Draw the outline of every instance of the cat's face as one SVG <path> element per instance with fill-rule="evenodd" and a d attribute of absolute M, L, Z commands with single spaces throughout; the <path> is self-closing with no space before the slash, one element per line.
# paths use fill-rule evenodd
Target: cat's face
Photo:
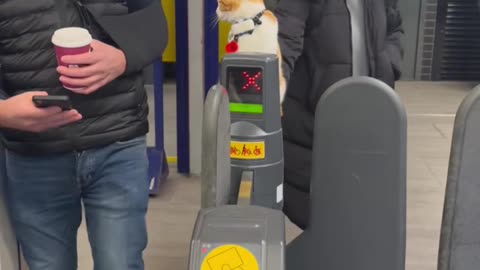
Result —
<path fill-rule="evenodd" d="M 250 14 L 254 14 L 258 13 L 258 9 L 263 9 L 265 6 L 263 0 L 217 0 L 218 4 L 217 11 L 216 10 L 217 15 L 220 20 L 226 20 L 226 21 L 244 17 L 248 17 L 253 16 Z"/>

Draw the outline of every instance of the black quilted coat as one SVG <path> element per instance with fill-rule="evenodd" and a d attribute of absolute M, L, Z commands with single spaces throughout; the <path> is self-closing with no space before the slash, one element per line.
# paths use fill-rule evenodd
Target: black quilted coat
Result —
<path fill-rule="evenodd" d="M 167 36 L 165 18 L 159 1 L 153 1 L 145 8 L 136 12 L 129 12 L 124 0 L 1 0 L 0 5 L 0 60 L 3 83 L 2 95 L 6 98 L 28 91 L 39 90 L 55 95 L 69 95 L 75 108 L 84 116 L 80 122 L 39 134 L 2 129 L 3 144 L 10 150 L 31 155 L 35 154 L 56 153 L 86 149 L 136 137 L 148 133 L 148 108 L 142 73 L 143 68 L 161 55 L 166 45 Z M 94 38 L 121 49 L 126 54 L 127 70 L 122 76 L 90 95 L 79 95 L 61 87 L 59 80 L 51 37 L 57 28 L 77 26 L 89 29 Z"/>
<path fill-rule="evenodd" d="M 352 75 L 351 29 L 349 12 L 345 0 L 280 0 L 275 11 L 279 21 L 280 41 L 284 62 L 285 75 L 290 80 L 283 108 L 283 120 L 285 163 L 285 212 L 293 222 L 305 229 L 308 223 L 310 178 L 311 172 L 314 113 L 318 102 L 323 93 L 334 83 Z M 366 29 L 366 36 L 370 76 L 378 78 L 393 87 L 395 80 L 399 79 L 402 54 L 400 39 L 403 33 L 402 22 L 397 6 L 397 0 L 363 0 Z"/>

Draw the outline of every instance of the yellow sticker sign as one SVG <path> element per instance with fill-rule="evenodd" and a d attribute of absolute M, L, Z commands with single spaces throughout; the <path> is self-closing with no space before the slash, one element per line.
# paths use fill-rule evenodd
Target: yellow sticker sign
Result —
<path fill-rule="evenodd" d="M 253 160 L 259 160 L 265 158 L 265 144 L 263 141 L 257 142 L 247 142 L 231 141 L 230 148 L 230 157 L 234 159 Z"/>
<path fill-rule="evenodd" d="M 201 265 L 200 270 L 259 270 L 258 263 L 254 255 L 247 249 L 237 245 L 224 245 L 214 249 L 206 256 Z"/>

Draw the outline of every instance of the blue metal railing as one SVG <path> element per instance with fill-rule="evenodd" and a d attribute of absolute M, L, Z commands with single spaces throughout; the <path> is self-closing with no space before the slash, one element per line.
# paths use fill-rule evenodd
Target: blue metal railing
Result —
<path fill-rule="evenodd" d="M 205 97 L 209 89 L 218 82 L 218 75 L 219 71 L 218 64 L 218 41 L 219 33 L 218 24 L 214 24 L 216 16 L 217 1 L 213 0 L 204 0 L 204 73 L 204 85 Z"/>
<path fill-rule="evenodd" d="M 190 171 L 189 138 L 189 73 L 188 68 L 189 64 L 188 57 L 188 12 L 187 8 L 188 4 L 188 0 L 175 0 L 175 17 L 176 39 L 176 70 L 177 104 L 177 155 L 178 157 L 177 162 L 178 172 L 188 174 Z"/>

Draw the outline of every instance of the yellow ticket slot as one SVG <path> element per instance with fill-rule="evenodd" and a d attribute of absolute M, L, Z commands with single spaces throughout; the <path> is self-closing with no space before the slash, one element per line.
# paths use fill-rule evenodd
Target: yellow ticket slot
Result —
<path fill-rule="evenodd" d="M 250 199 L 252 190 L 252 182 L 250 181 L 242 181 L 240 185 L 239 193 L 238 197 L 241 199 Z"/>

